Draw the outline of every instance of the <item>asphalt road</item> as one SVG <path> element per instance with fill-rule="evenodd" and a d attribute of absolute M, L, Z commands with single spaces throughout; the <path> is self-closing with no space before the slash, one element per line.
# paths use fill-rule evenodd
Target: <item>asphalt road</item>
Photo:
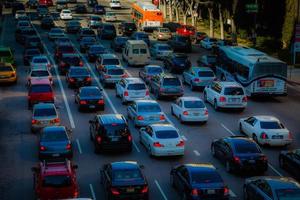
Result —
<path fill-rule="evenodd" d="M 54 75 L 56 100 L 62 124 L 72 128 L 73 132 L 72 138 L 74 153 L 74 161 L 79 167 L 77 173 L 80 189 L 80 196 L 98 199 L 104 199 L 104 194 L 101 186 L 99 169 L 105 163 L 116 161 L 133 160 L 145 166 L 144 172 L 149 182 L 150 199 L 157 200 L 174 200 L 179 199 L 179 195 L 171 187 L 169 181 L 169 175 L 171 167 L 180 163 L 210 162 L 217 168 L 224 180 L 230 188 L 230 195 L 232 199 L 242 199 L 242 187 L 246 176 L 233 175 L 226 172 L 224 166 L 211 156 L 210 147 L 212 139 L 233 135 L 239 135 L 238 126 L 238 120 L 242 117 L 261 114 L 268 115 L 273 115 L 279 118 L 292 133 L 295 141 L 289 148 L 299 147 L 300 139 L 300 126 L 298 117 L 300 108 L 300 88 L 288 86 L 288 97 L 271 98 L 256 100 L 250 99 L 247 109 L 243 113 L 229 112 L 216 112 L 209 104 L 209 122 L 205 125 L 182 125 L 170 112 L 171 101 L 158 101 L 171 122 L 178 128 L 186 141 L 186 151 L 184 157 L 178 158 L 150 158 L 145 149 L 138 141 L 138 132 L 130 121 L 130 129 L 133 135 L 134 143 L 134 149 L 132 153 L 108 154 L 95 155 L 92 143 L 89 139 L 88 122 L 95 114 L 118 113 L 126 115 L 126 106 L 122 105 L 120 99 L 116 98 L 114 89 L 105 89 L 105 100 L 106 104 L 105 111 L 96 113 L 82 113 L 78 112 L 77 106 L 74 102 L 74 91 L 68 88 L 64 76 Z M 37 163 L 38 137 L 30 132 L 31 111 L 27 109 L 27 90 L 25 86 L 28 67 L 23 66 L 22 57 L 23 47 L 15 42 L 14 34 L 15 28 L 15 21 L 11 15 L 5 15 L 4 22 L 0 44 L 12 47 L 15 51 L 18 75 L 19 79 L 17 85 L 0 87 L 0 195 L 0 199 L 33 199 L 34 196 L 31 167 Z M 270 166 L 265 175 L 288 176 L 286 172 L 281 170 L 278 165 L 278 155 L 282 148 L 263 148 L 263 152 L 268 156 Z M 34 21 L 34 26 L 37 30 L 45 46 L 46 52 L 50 58 L 53 54 L 53 44 L 47 38 L 47 32 L 41 29 L 38 21 Z M 199 55 L 208 53 L 195 45 L 193 53 L 189 54 L 191 60 L 194 65 Z M 91 69 L 93 77 L 93 85 L 100 86 L 93 63 L 88 63 L 85 58 L 85 65 Z M 123 20 L 129 19 L 129 9 L 118 10 L 118 17 Z M 203 96 L 200 91 L 192 92 L 189 87 L 185 85 L 185 96 Z M 138 76 L 139 68 L 126 68 L 130 75 L 134 77 Z M 76 35 L 69 35 L 78 50 L 79 45 L 76 39 Z M 110 41 L 101 41 L 108 49 Z M 63 27 L 64 21 L 57 21 L 57 25 Z M 82 20 L 83 27 L 87 25 L 86 21 Z M 161 62 L 153 60 L 153 65 Z M 129 8 L 129 3 L 123 3 Z M 76 16 L 82 19 L 84 16 Z M 107 1 L 103 3 L 108 5 Z"/>

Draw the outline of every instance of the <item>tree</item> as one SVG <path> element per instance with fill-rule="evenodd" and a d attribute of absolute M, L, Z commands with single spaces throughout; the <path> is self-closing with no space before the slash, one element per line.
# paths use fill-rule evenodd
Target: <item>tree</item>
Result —
<path fill-rule="evenodd" d="M 285 49 L 289 47 L 293 34 L 293 32 L 297 16 L 297 6 L 299 6 L 296 1 L 297 0 L 286 0 L 286 9 L 284 19 L 284 23 L 282 29 L 282 39 L 283 49 Z"/>

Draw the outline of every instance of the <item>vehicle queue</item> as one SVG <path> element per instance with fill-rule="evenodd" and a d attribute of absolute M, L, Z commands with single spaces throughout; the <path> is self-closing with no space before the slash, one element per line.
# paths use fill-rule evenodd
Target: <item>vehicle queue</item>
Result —
<path fill-rule="evenodd" d="M 53 73 L 57 70 L 60 76 L 65 76 L 69 87 L 75 89 L 74 101 L 78 106 L 79 112 L 105 111 L 106 103 L 102 87 L 94 86 L 91 74 L 85 63 L 85 55 L 94 65 L 94 69 L 103 88 L 110 86 L 115 87 L 115 94 L 127 109 L 127 116 L 120 114 L 97 114 L 94 118 L 89 120 L 89 136 L 97 154 L 103 154 L 109 151 L 132 151 L 133 139 L 129 126 L 130 120 L 139 131 L 139 141 L 145 148 L 150 157 L 157 156 L 184 156 L 186 142 L 179 131 L 169 120 L 156 100 L 177 99 L 170 106 L 171 113 L 182 123 L 191 122 L 204 125 L 209 120 L 208 103 L 217 111 L 228 110 L 237 110 L 241 112 L 248 107 L 248 98 L 255 95 L 286 95 L 286 64 L 252 48 L 225 45 L 212 38 L 206 37 L 199 41 L 202 47 L 208 49 L 218 45 L 217 62 L 199 62 L 199 66 L 193 66 L 185 53 L 192 51 L 192 43 L 197 41 L 197 35 L 193 27 L 179 26 L 173 34 L 168 27 L 161 28 L 160 19 L 152 23 L 145 21 L 141 13 L 153 9 L 153 12 L 160 13 L 152 4 L 142 3 L 133 5 L 135 23 L 129 22 L 116 28 L 112 22 L 116 21 L 116 17 L 112 12 L 104 11 L 100 17 L 89 18 L 89 27 L 83 27 L 74 20 L 72 11 L 66 7 L 62 8 L 59 16 L 60 20 L 68 20 L 66 30 L 56 27 L 48 7 L 52 5 L 47 0 L 45 4 L 37 4 L 39 19 L 43 24 L 42 28 L 49 29 L 48 39 L 53 42 L 54 55 L 47 55 L 40 37 L 26 12 L 16 10 L 16 41 L 24 46 L 24 65 L 29 65 L 27 82 L 28 92 L 28 109 L 32 109 L 31 131 L 39 135 L 39 155 L 40 163 L 33 167 L 35 192 L 37 199 L 57 199 L 76 198 L 80 196 L 80 190 L 76 178 L 76 170 L 78 166 L 71 161 L 73 156 L 73 146 L 71 136 L 72 130 L 62 124 L 55 106 L 54 79 Z M 237 125 L 243 136 L 234 136 L 223 138 L 216 138 L 211 144 L 211 154 L 223 164 L 228 173 L 252 172 L 254 177 L 245 180 L 244 189 L 244 199 L 300 199 L 300 185 L 294 179 L 286 177 L 273 177 L 259 176 L 269 169 L 268 158 L 262 151 L 261 146 L 287 146 L 293 142 L 293 134 L 274 116 L 255 115 L 240 119 Z M 172 167 L 170 174 L 171 184 L 182 199 L 230 199 L 229 189 L 216 168 L 211 163 L 188 163 Z M 134 161 L 120 161 L 105 164 L 100 171 L 100 180 L 103 185 L 107 199 L 148 199 L 151 192 L 148 186 L 147 179 L 143 173 L 144 166 Z M 13 58 L 13 51 L 8 47 L 1 47 L 0 52 L 1 63 L 0 70 L 0 82 L 17 82 L 17 71 Z M 299 167 L 300 155 L 298 150 L 281 153 L 279 158 L 280 166 L 288 171 L 296 178 Z M 204 99 L 194 96 L 184 96 L 184 84 L 189 85 L 191 90 L 199 89 L 204 95 Z M 139 77 L 131 77 L 124 65 L 128 67 L 141 66 Z M 167 43 L 154 43 L 149 38 L 149 34 L 143 31 L 155 28 L 153 34 L 156 39 L 167 40 Z M 75 48 L 67 34 L 77 34 L 80 51 Z M 104 39 L 112 40 L 112 50 L 106 49 L 100 42 Z M 163 66 L 151 65 L 151 58 L 163 60 Z M 121 6 L 120 1 L 112 0 L 110 6 L 115 9 Z M 100 5 L 89 0 L 87 4 L 94 7 L 95 15 Z M 114 51 L 123 51 L 120 59 Z M 211 55 L 204 55 L 204 60 Z M 27 39 L 34 36 L 34 40 Z M 86 12 L 82 9 L 78 12 Z"/>

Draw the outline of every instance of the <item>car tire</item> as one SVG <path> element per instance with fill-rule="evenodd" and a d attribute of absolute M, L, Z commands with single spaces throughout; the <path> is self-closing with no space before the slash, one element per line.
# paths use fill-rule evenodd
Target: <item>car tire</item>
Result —
<path fill-rule="evenodd" d="M 149 145 L 147 150 L 150 157 L 153 157 L 153 154 L 150 146 Z"/>
<path fill-rule="evenodd" d="M 179 115 L 179 120 L 181 124 L 184 124 L 184 120 L 183 122 L 181 115 Z"/>
<path fill-rule="evenodd" d="M 230 173 L 232 172 L 232 168 L 230 162 L 228 161 L 226 161 L 225 166 L 227 172 Z"/>
<path fill-rule="evenodd" d="M 93 141 L 93 139 L 91 129 L 90 127 L 89 130 L 90 140 Z"/>
<path fill-rule="evenodd" d="M 218 101 L 214 100 L 214 104 L 213 105 L 215 110 L 218 111 L 219 109 L 218 104 L 217 106 L 217 102 Z"/>
<path fill-rule="evenodd" d="M 243 189 L 243 199 L 245 200 L 249 200 L 247 193 L 246 187 L 244 184 Z"/>

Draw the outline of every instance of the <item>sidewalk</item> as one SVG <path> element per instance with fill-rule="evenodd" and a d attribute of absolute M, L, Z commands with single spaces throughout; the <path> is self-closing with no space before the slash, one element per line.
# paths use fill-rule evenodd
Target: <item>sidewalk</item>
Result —
<path fill-rule="evenodd" d="M 292 85 L 299 85 L 300 87 L 300 68 L 295 68 L 292 66 L 288 66 L 288 74 L 287 72 L 288 83 Z"/>

